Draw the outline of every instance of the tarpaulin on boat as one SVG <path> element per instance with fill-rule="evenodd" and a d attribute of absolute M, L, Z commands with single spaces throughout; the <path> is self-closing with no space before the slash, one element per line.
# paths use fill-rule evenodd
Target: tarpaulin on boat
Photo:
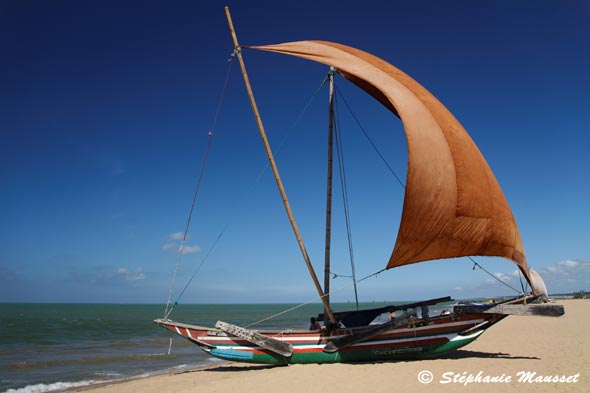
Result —
<path fill-rule="evenodd" d="M 363 51 L 340 44 L 322 41 L 299 41 L 274 45 L 249 47 L 256 49 L 286 54 L 315 61 L 335 67 L 339 73 L 374 97 L 402 120 L 408 144 L 408 167 L 403 212 L 396 241 L 387 268 L 431 260 L 474 255 L 505 257 L 515 262 L 530 283 L 529 270 L 518 229 L 507 201 L 493 173 L 476 145 L 457 119 L 431 93 L 402 71 L 383 60 Z"/>

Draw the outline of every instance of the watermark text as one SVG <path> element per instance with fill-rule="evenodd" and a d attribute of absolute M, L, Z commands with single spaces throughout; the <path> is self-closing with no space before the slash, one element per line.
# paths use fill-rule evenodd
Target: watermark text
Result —
<path fill-rule="evenodd" d="M 464 372 L 456 372 L 450 371 L 442 373 L 438 381 L 432 371 L 424 370 L 417 374 L 419 383 L 428 384 L 434 382 L 441 384 L 458 384 L 466 386 L 472 384 L 507 384 L 511 383 L 528 384 L 574 384 L 578 382 L 580 378 L 580 373 L 568 375 L 562 374 L 542 374 L 535 371 L 519 371 L 513 374 L 490 374 L 480 371 L 476 373 Z"/>

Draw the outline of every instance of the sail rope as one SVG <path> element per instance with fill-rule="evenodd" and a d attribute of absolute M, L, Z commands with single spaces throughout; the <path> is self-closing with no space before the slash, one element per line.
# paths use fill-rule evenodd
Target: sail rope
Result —
<path fill-rule="evenodd" d="M 178 304 L 182 296 L 190 285 L 205 262 L 222 237 L 229 227 L 227 223 L 224 228 L 220 233 L 212 246 L 202 260 L 178 296 L 175 302 L 171 306 L 172 292 L 174 283 L 177 273 L 181 255 L 180 252 L 177 262 L 164 315 L 164 319 L 167 319 Z M 326 82 L 325 78 L 311 96 L 286 134 L 285 134 L 277 152 L 284 146 L 289 135 L 296 127 L 307 111 L 320 91 L 322 87 Z M 234 52 L 228 60 L 230 64 L 220 97 L 212 129 L 210 133 L 210 142 L 215 130 L 221 107 L 222 99 L 228 83 L 231 71 L 231 64 L 236 56 Z M 189 213 L 189 217 L 181 246 L 183 249 L 183 243 L 187 236 L 188 227 L 190 223 L 190 216 L 192 216 L 193 209 L 198 191 L 198 185 L 193 200 L 193 204 Z M 259 182 L 269 165 L 267 162 L 259 173 L 254 183 L 255 185 Z M 205 159 L 201 171 L 201 175 L 204 168 Z M 208 155 L 209 144 L 205 156 Z M 198 183 L 200 183 L 200 175 Z"/>
<path fill-rule="evenodd" d="M 209 138 L 201 165 L 192 201 L 184 231 L 177 256 L 177 259 L 170 287 L 167 301 L 164 313 L 164 320 L 170 315 L 169 310 L 175 283 L 184 250 L 184 245 L 187 239 L 189 229 L 201 182 L 212 143 L 221 109 L 224 96 L 230 77 L 234 57 L 232 56 L 228 61 L 227 71 L 217 106 L 212 127 L 208 134 Z"/>
<path fill-rule="evenodd" d="M 473 264 L 473 269 L 474 271 L 476 267 L 483 271 L 493 278 L 509 288 L 520 294 L 523 293 L 517 289 L 507 283 L 492 273 L 487 270 L 474 260 L 471 256 L 467 256 L 467 257 L 474 265 Z"/>
<path fill-rule="evenodd" d="M 317 296 L 305 302 L 289 308 L 282 311 L 259 320 L 248 325 L 245 327 L 247 328 L 251 327 L 293 311 L 311 303 L 316 303 L 321 300 L 321 296 Z M 520 294 L 520 291 L 501 280 L 492 273 L 488 271 L 470 257 L 468 257 L 474 264 L 473 270 L 477 267 L 485 272 L 494 278 L 510 288 Z M 324 296 L 331 296 L 331 295 L 342 291 L 351 287 L 354 283 L 349 283 L 329 292 L 324 294 Z M 378 275 L 387 270 L 387 267 L 380 270 L 360 279 L 355 282 L 360 283 L 372 277 L 378 276 Z M 350 277 L 348 276 L 341 276 L 344 277 Z"/>
<path fill-rule="evenodd" d="M 354 257 L 352 237 L 349 208 L 345 166 L 344 165 L 344 154 L 342 148 L 342 138 L 339 123 L 339 117 L 336 115 L 335 128 L 335 138 L 338 161 L 342 197 L 346 230 L 347 236 L 349 256 L 351 267 L 353 286 L 354 286 L 355 302 L 357 310 L 359 306 Z M 335 104 L 336 112 L 338 112 L 338 108 Z M 333 101 L 337 104 L 337 100 Z"/>
<path fill-rule="evenodd" d="M 292 307 L 275 314 L 269 316 L 252 323 L 246 326 L 246 328 L 251 327 L 293 311 L 311 303 L 316 303 L 322 299 L 320 295 L 305 302 Z M 324 294 L 324 297 L 329 296 L 333 294 L 349 288 L 354 284 L 350 283 Z M 362 282 L 370 278 L 378 275 L 386 270 L 386 268 L 384 268 L 363 278 L 356 281 L 357 284 Z"/>
<path fill-rule="evenodd" d="M 312 94 L 303 108 L 291 126 L 287 130 L 284 135 L 277 149 L 273 150 L 274 156 L 279 157 L 282 149 L 286 143 L 288 139 L 299 123 L 323 87 L 328 80 L 326 76 L 320 84 Z M 264 166 L 260 171 L 256 179 L 255 183 L 258 183 L 270 165 L 267 161 Z"/>
<path fill-rule="evenodd" d="M 192 282 L 203 265 L 217 245 L 220 240 L 228 227 L 226 226 L 219 234 L 212 246 L 207 253 L 202 259 L 200 263 L 178 296 L 174 303 L 169 309 L 167 313 L 164 317 L 164 319 L 168 319 L 171 314 L 185 292 Z"/>
<path fill-rule="evenodd" d="M 372 140 L 356 115 L 338 88 L 334 87 L 338 95 L 342 99 L 351 115 L 367 140 L 372 147 L 401 187 L 405 189 L 405 184 L 389 164 L 383 155 Z M 387 268 L 382 269 L 359 280 L 355 280 L 354 267 L 354 259 L 351 260 L 353 271 L 353 275 L 349 276 L 338 274 L 330 271 L 334 278 L 341 277 L 352 278 L 352 283 L 347 284 L 333 290 L 324 294 L 324 297 L 334 294 L 354 286 L 356 296 L 356 285 L 387 270 Z M 321 300 L 320 295 L 302 303 L 256 321 L 246 326 L 248 328 L 291 312 L 311 303 L 316 303 Z M 341 172 L 341 182 L 344 195 L 345 212 L 348 236 L 349 236 L 349 251 L 352 255 L 352 248 L 349 229 L 349 225 L 347 209 L 344 174 Z M 471 257 L 467 257 L 474 263 L 474 270 L 476 266 L 495 279 L 520 294 L 520 291 L 501 280 L 495 275 L 491 273 L 484 268 Z M 339 167 L 342 172 L 343 166 L 340 161 L 341 145 L 338 141 L 339 131 L 339 127 L 336 127 L 336 132 L 337 150 L 339 157 Z M 318 89 L 319 90 L 327 80 L 327 76 Z M 311 104 L 311 99 L 305 109 Z M 283 144 L 287 138 L 283 138 Z M 300 115 L 297 120 L 298 121 L 302 115 Z M 358 307 L 358 298 L 357 300 L 357 309 Z"/>
<path fill-rule="evenodd" d="M 350 275 L 346 275 L 335 273 L 332 271 L 330 271 L 330 275 L 331 274 L 333 279 L 341 277 L 347 278 L 351 278 L 354 276 Z"/>
<path fill-rule="evenodd" d="M 393 169 L 384 156 L 377 147 L 373 141 L 348 103 L 343 95 L 337 87 L 336 91 L 341 98 L 345 104 L 350 114 L 353 118 L 361 131 L 373 149 L 383 162 L 386 167 L 389 171 L 394 177 L 403 189 L 405 189 L 405 184 Z"/>
<path fill-rule="evenodd" d="M 524 283 L 523 282 L 523 277 L 521 272 L 519 268 L 518 271 L 519 279 L 521 286 L 523 295 L 525 292 L 526 294 L 526 288 Z M 527 286 L 528 288 L 528 284 L 527 282 Z"/>
<path fill-rule="evenodd" d="M 401 187 L 405 189 L 405 184 L 389 164 L 383 155 L 372 140 L 367 132 L 339 89 L 337 87 L 336 90 L 339 97 L 341 97 L 347 108 L 349 112 L 368 141 L 376 153 L 381 159 L 387 168 L 390 172 L 395 178 Z M 520 294 L 525 292 L 525 290 L 521 279 L 522 292 L 503 281 L 498 277 L 484 268 L 478 263 L 470 256 L 468 256 L 469 260 L 474 264 L 474 269 L 477 267 L 504 285 L 508 287 L 516 292 Z"/>

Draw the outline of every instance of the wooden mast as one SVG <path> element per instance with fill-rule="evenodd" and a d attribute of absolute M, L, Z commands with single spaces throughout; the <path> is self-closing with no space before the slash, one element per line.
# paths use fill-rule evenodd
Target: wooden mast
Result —
<path fill-rule="evenodd" d="M 329 113 L 328 136 L 328 157 L 327 180 L 326 216 L 326 228 L 325 251 L 324 280 L 324 290 L 326 301 L 329 305 L 330 301 L 329 297 L 330 289 L 330 266 L 331 262 L 330 258 L 331 240 L 331 223 L 333 170 L 333 144 L 334 122 L 334 76 L 335 68 L 331 67 L 328 75 L 329 87 Z M 325 309 L 325 324 L 328 320 L 328 313 Z"/>
<path fill-rule="evenodd" d="M 287 214 L 305 262 L 328 316 L 332 324 L 336 324 L 336 321 L 313 268 L 312 264 L 303 242 L 284 189 L 264 128 L 260 114 L 255 100 L 239 45 L 231 17 L 229 7 L 225 6 L 225 12 L 233 42 L 236 56 L 240 64 L 242 74 L 255 118 L 275 179 L 278 188 Z"/>

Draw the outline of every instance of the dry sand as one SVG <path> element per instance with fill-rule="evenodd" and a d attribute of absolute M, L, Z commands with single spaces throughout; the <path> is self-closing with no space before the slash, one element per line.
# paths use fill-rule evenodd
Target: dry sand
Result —
<path fill-rule="evenodd" d="M 558 318 L 510 316 L 487 331 L 473 343 L 443 358 L 416 361 L 356 364 L 294 365 L 283 367 L 269 367 L 252 365 L 226 364 L 208 369 L 172 375 L 163 375 L 96 387 L 84 390 L 99 393 L 132 392 L 212 392 L 227 393 L 250 392 L 336 392 L 340 393 L 393 392 L 439 392 L 590 392 L 590 300 L 564 300 L 566 316 Z M 537 382 L 519 381 L 523 372 L 535 373 L 533 379 L 542 376 L 570 377 L 570 382 Z M 420 383 L 418 376 L 425 371 L 432 373 L 432 383 Z M 483 381 L 469 382 L 464 379 L 453 381 L 454 377 L 460 377 L 477 379 L 478 375 Z M 483 382 L 494 377 L 496 382 Z"/>

